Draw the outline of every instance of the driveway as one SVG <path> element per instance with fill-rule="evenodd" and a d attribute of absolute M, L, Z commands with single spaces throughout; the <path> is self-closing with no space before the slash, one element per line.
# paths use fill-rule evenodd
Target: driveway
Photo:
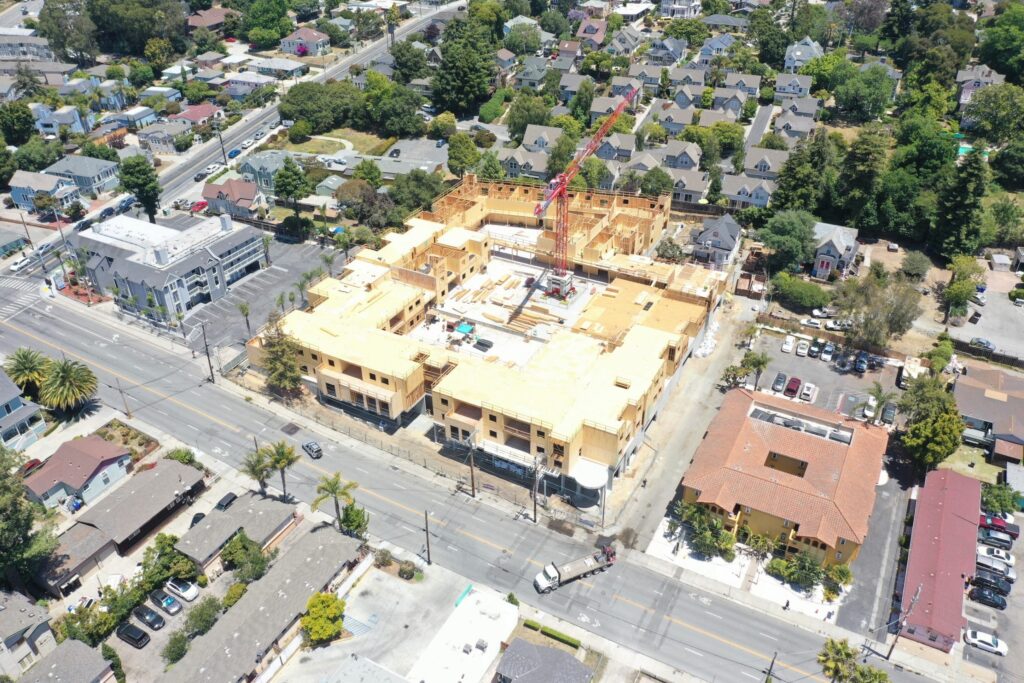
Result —
<path fill-rule="evenodd" d="M 1024 307 L 1015 306 L 1006 295 L 1013 285 L 1020 282 L 1014 273 L 1001 273 L 989 272 L 986 277 L 988 282 L 987 297 L 987 304 L 982 307 L 972 303 L 968 307 L 981 313 L 981 319 L 974 324 L 968 322 L 959 327 L 950 326 L 949 333 L 955 338 L 967 341 L 974 337 L 982 337 L 992 341 L 999 353 L 1022 356 L 1020 340 L 1024 337 Z"/>

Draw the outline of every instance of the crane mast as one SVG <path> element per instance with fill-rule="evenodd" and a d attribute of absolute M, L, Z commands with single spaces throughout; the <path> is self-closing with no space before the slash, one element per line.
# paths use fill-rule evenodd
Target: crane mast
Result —
<path fill-rule="evenodd" d="M 543 218 L 551 204 L 555 203 L 555 249 L 553 270 L 548 279 L 546 291 L 549 295 L 564 299 L 569 297 L 574 290 L 573 275 L 568 263 L 569 223 L 568 186 L 581 169 L 582 163 L 596 152 L 602 140 L 611 130 L 615 123 L 639 92 L 638 88 L 631 88 L 585 147 L 576 155 L 563 172 L 557 175 L 549 184 L 545 191 L 544 199 L 535 206 L 534 213 L 538 218 Z"/>

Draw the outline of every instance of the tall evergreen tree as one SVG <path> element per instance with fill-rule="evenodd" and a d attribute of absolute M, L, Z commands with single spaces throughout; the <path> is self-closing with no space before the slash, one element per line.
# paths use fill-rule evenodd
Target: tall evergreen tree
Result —
<path fill-rule="evenodd" d="M 980 150 L 975 149 L 966 156 L 951 179 L 939 194 L 936 228 L 936 239 L 930 242 L 947 260 L 958 254 L 974 254 L 980 245 L 981 228 L 984 212 L 982 205 L 988 179 L 987 163 Z"/>
<path fill-rule="evenodd" d="M 450 22 L 441 47 L 442 62 L 432 81 L 432 100 L 440 111 L 450 111 L 457 115 L 474 112 L 479 104 L 487 98 L 492 78 L 494 50 L 483 30 L 475 24 L 463 21 Z"/>

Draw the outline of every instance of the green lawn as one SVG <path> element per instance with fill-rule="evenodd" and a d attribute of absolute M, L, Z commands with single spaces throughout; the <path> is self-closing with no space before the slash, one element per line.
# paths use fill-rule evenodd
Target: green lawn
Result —
<path fill-rule="evenodd" d="M 312 154 L 332 154 L 346 148 L 342 142 L 336 142 L 329 140 L 317 139 L 313 138 L 301 143 L 296 144 L 288 143 L 284 146 L 286 150 Z"/>
<path fill-rule="evenodd" d="M 339 128 L 322 134 L 325 137 L 335 138 L 351 142 L 355 150 L 360 153 L 381 155 L 396 141 L 393 139 L 383 139 L 371 133 L 367 133 L 348 128 Z"/>
<path fill-rule="evenodd" d="M 939 468 L 950 469 L 969 477 L 977 479 L 983 482 L 993 484 L 997 483 L 1001 468 L 987 462 L 984 451 L 982 449 L 962 444 L 959 449 L 945 461 L 938 466 Z"/>

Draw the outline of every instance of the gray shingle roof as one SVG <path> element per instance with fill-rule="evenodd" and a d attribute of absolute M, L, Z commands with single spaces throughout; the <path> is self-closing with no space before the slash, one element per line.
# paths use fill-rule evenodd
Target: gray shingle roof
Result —
<path fill-rule="evenodd" d="M 95 683 L 104 679 L 109 673 L 110 665 L 102 657 L 99 652 L 78 640 L 69 638 L 36 664 L 20 679 L 21 683 Z"/>
<path fill-rule="evenodd" d="M 271 540 L 276 533 L 293 519 L 294 506 L 250 491 L 243 495 L 227 510 L 214 510 L 197 525 L 186 532 L 175 545 L 176 549 L 197 562 L 205 564 L 241 529 L 251 539 L 262 546 Z"/>
<path fill-rule="evenodd" d="M 514 683 L 589 683 L 593 677 L 593 672 L 578 661 L 571 654 L 552 648 L 535 645 L 516 637 L 505 651 L 497 667 L 497 674 Z"/>
<path fill-rule="evenodd" d="M 45 608 L 35 606 L 33 602 L 20 593 L 0 591 L 0 640 L 7 640 L 28 630 L 42 623 L 48 622 L 50 618 L 48 612 Z"/>
<path fill-rule="evenodd" d="M 119 165 L 115 162 L 85 156 L 73 155 L 64 157 L 45 169 L 43 173 L 58 174 L 62 173 L 91 178 Z"/>
<path fill-rule="evenodd" d="M 103 532 L 87 524 L 77 523 L 58 537 L 59 546 L 44 568 L 40 573 L 41 578 L 55 588 L 61 586 L 72 573 L 86 561 L 98 553 L 103 547 L 111 542 L 110 538 Z"/>

